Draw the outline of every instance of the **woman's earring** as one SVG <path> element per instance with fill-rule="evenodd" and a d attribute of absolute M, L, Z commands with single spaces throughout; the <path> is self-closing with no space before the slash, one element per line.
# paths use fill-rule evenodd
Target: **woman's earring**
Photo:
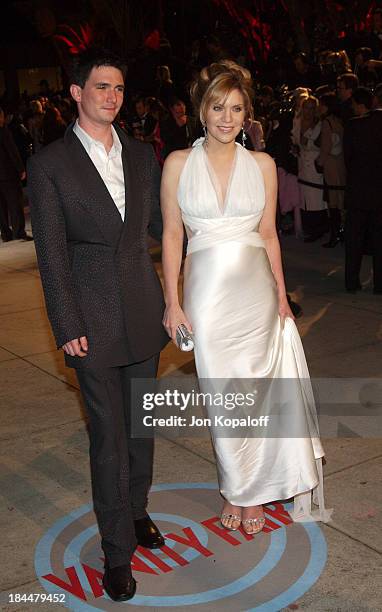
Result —
<path fill-rule="evenodd" d="M 244 129 L 244 125 L 242 128 L 242 145 L 245 149 L 246 144 L 245 146 L 245 141 L 247 140 L 247 136 Z"/>
<path fill-rule="evenodd" d="M 206 147 L 208 143 L 208 132 L 205 124 L 203 124 L 203 129 L 205 141 L 204 144 Z"/>

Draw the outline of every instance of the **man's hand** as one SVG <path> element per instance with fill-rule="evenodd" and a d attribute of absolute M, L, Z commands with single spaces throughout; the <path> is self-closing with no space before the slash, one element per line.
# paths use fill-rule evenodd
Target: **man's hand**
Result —
<path fill-rule="evenodd" d="M 88 342 L 85 336 L 78 339 L 74 339 L 64 344 L 62 348 L 68 355 L 73 356 L 83 357 L 87 356 L 88 346 Z"/>
<path fill-rule="evenodd" d="M 26 172 L 25 170 L 21 172 L 20 175 L 20 180 L 23 181 L 26 179 Z"/>

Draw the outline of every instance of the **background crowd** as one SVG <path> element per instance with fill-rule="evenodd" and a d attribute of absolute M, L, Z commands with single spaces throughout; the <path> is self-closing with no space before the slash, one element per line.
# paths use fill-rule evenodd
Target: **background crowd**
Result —
<path fill-rule="evenodd" d="M 348 41 L 332 41 L 332 48 L 313 49 L 310 55 L 300 51 L 295 38 L 287 35 L 271 47 L 266 63 L 254 70 L 256 93 L 253 101 L 255 120 L 245 126 L 247 148 L 268 153 L 276 160 L 279 182 L 278 225 L 280 233 L 293 233 L 306 242 L 323 239 L 322 247 L 333 248 L 345 241 L 346 267 L 345 287 L 349 292 L 360 290 L 359 274 L 362 258 L 365 253 L 373 256 L 374 293 L 382 293 L 382 86 L 382 9 L 376 9 L 371 16 L 370 28 Z M 171 151 L 188 147 L 203 134 L 199 118 L 193 116 L 188 95 L 188 87 L 196 71 L 206 64 L 228 57 L 250 67 L 251 61 L 228 47 L 223 39 L 213 35 L 192 43 L 189 57 L 181 61 L 172 55 L 169 43 L 148 63 L 132 62 L 127 77 L 127 96 L 118 120 L 121 126 L 135 138 L 152 144 L 161 166 Z M 3 99 L 0 103 L 0 221 L 2 241 L 32 238 L 25 233 L 22 186 L 26 186 L 25 168 L 28 157 L 63 135 L 67 127 L 76 117 L 75 105 L 65 90 L 51 91 L 48 81 L 41 81 L 39 93 L 31 97 L 26 91 L 18 101 Z"/>

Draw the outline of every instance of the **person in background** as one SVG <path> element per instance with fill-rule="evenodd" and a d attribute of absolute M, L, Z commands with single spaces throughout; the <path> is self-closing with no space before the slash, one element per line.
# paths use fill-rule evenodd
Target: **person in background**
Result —
<path fill-rule="evenodd" d="M 343 154 L 343 125 L 339 115 L 338 102 L 334 92 L 321 96 L 319 103 L 319 111 L 321 116 L 322 124 L 320 150 L 320 154 L 317 160 L 317 165 L 322 167 L 323 171 L 328 207 L 330 234 L 329 240 L 322 245 L 324 248 L 331 248 L 335 247 L 343 236 L 342 230 L 344 221 L 344 193 L 346 181 L 346 172 Z"/>
<path fill-rule="evenodd" d="M 43 120 L 42 125 L 42 135 L 43 145 L 45 146 L 58 139 L 63 137 L 66 129 L 66 125 L 63 119 L 59 110 L 55 106 L 49 105 L 46 110 Z"/>
<path fill-rule="evenodd" d="M 168 118 L 160 122 L 160 132 L 164 147 L 162 153 L 164 160 L 173 151 L 190 147 L 195 140 L 201 135 L 201 129 L 196 118 L 187 115 L 185 102 L 176 96 L 170 100 L 169 108 L 170 114 Z"/>
<path fill-rule="evenodd" d="M 157 91 L 157 97 L 165 107 L 167 107 L 171 99 L 175 94 L 175 88 L 171 76 L 170 70 L 168 66 L 163 65 L 157 67 L 156 78 L 158 84 Z"/>
<path fill-rule="evenodd" d="M 301 118 L 298 138 L 295 143 L 298 154 L 298 181 L 300 185 L 302 198 L 301 205 L 301 214 L 305 237 L 304 242 L 312 242 L 320 238 L 327 230 L 328 221 L 326 203 L 324 199 L 324 184 L 322 171 L 317 167 L 316 162 L 320 152 L 321 130 L 322 125 L 318 115 L 318 100 L 314 96 L 310 96 L 303 101 L 301 109 Z"/>
<path fill-rule="evenodd" d="M 301 217 L 300 213 L 301 199 L 301 190 L 297 179 L 298 171 L 297 158 L 292 151 L 292 130 L 293 116 L 289 113 L 283 113 L 281 109 L 277 109 L 270 116 L 271 127 L 266 144 L 266 152 L 270 154 L 275 161 L 277 167 L 278 181 L 278 223 L 280 231 L 287 234 L 291 233 L 294 229 L 296 236 L 301 237 Z"/>
<path fill-rule="evenodd" d="M 27 127 L 32 139 L 33 145 L 33 153 L 37 153 L 43 146 L 42 131 L 42 125 L 44 114 L 43 106 L 39 100 L 31 100 L 30 105 L 27 121 Z"/>
<path fill-rule="evenodd" d="M 17 109 L 13 112 L 8 112 L 6 120 L 6 123 L 11 133 L 25 168 L 27 160 L 32 153 L 33 147 L 33 142 L 27 128 L 24 123 L 23 116 L 19 109 Z"/>
<path fill-rule="evenodd" d="M 5 125 L 5 115 L 3 109 L 0 107 L 0 231 L 3 242 L 20 239 L 26 241 L 34 240 L 32 237 L 27 235 L 25 229 L 25 220 L 23 206 L 23 195 L 21 182 L 25 179 L 26 174 L 24 165 L 13 139 L 11 131 Z"/>
<path fill-rule="evenodd" d="M 254 111 L 256 116 L 266 118 L 269 114 L 270 110 L 270 106 L 274 100 L 274 91 L 272 87 L 267 85 L 265 85 L 260 88 L 259 94 L 255 98 L 254 107 Z"/>
<path fill-rule="evenodd" d="M 150 115 L 155 118 L 156 122 L 153 132 L 145 138 L 145 142 L 149 142 L 153 145 L 156 157 L 161 167 L 163 166 L 163 161 L 162 152 L 164 144 L 161 137 L 160 130 L 160 122 L 164 120 L 168 115 L 166 110 L 161 101 L 156 98 L 151 97 L 147 99 L 147 103 L 149 108 Z"/>
<path fill-rule="evenodd" d="M 133 135 L 136 139 L 139 139 L 145 141 L 146 137 L 152 134 L 155 128 L 156 122 L 155 118 L 150 114 L 149 110 L 149 106 L 146 98 L 142 97 L 138 97 L 135 101 L 135 116 L 134 116 L 131 124 Z"/>
<path fill-rule="evenodd" d="M 350 119 L 354 116 L 354 112 L 352 104 L 352 99 L 353 93 L 359 85 L 359 81 L 358 77 L 354 74 L 350 73 L 345 73 L 340 75 L 337 79 L 337 93 L 340 103 L 339 111 L 341 119 L 344 124 Z"/>
<path fill-rule="evenodd" d="M 365 41 L 365 45 L 372 49 L 373 57 L 378 60 L 378 59 L 382 60 L 382 8 L 378 6 L 372 13 L 371 25 L 371 29 L 366 36 Z"/>
<path fill-rule="evenodd" d="M 345 287 L 348 292 L 355 293 L 362 288 L 360 281 L 360 272 L 363 255 L 365 251 L 366 242 L 370 241 L 371 252 L 373 256 L 373 282 L 375 294 L 382 294 L 382 171 L 382 84 L 376 90 L 374 101 L 376 105 L 372 111 L 373 97 L 371 91 L 365 88 L 359 88 L 354 93 L 353 100 L 356 117 L 347 123 L 344 130 L 344 154 L 347 173 L 347 183 L 345 193 L 346 220 L 345 229 Z"/>
<path fill-rule="evenodd" d="M 379 80 L 377 70 L 376 68 L 373 68 L 369 61 L 373 59 L 373 54 L 371 48 L 367 47 L 362 47 L 357 49 L 355 53 L 355 68 L 354 72 L 357 76 L 359 80 L 359 84 L 363 86 L 370 87 L 374 87 Z"/>
<path fill-rule="evenodd" d="M 369 88 L 363 87 L 358 87 L 353 94 L 352 101 L 353 111 L 355 117 L 361 117 L 366 114 L 372 109 L 373 103 L 373 96 L 372 92 Z"/>
<path fill-rule="evenodd" d="M 319 81 L 319 71 L 310 63 L 306 53 L 300 52 L 295 55 L 294 59 L 294 63 L 295 71 L 291 76 L 289 84 L 291 88 L 302 87 L 306 87 L 312 89 L 316 86 Z"/>
<path fill-rule="evenodd" d="M 372 110 L 377 110 L 381 111 L 382 109 L 382 83 L 379 83 L 376 87 L 374 91 L 373 99 Z"/>

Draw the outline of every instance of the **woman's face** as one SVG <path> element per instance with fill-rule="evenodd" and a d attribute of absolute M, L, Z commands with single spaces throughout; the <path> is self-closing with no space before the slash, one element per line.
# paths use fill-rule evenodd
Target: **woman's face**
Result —
<path fill-rule="evenodd" d="M 302 114 L 303 118 L 307 120 L 311 120 L 315 119 L 317 111 L 317 108 L 316 103 L 310 100 L 305 100 L 302 106 Z"/>
<path fill-rule="evenodd" d="M 224 144 L 234 141 L 241 129 L 245 120 L 246 113 L 243 95 L 238 89 L 234 89 L 223 99 L 215 102 L 208 107 L 205 119 L 209 137 L 210 137 Z"/>

